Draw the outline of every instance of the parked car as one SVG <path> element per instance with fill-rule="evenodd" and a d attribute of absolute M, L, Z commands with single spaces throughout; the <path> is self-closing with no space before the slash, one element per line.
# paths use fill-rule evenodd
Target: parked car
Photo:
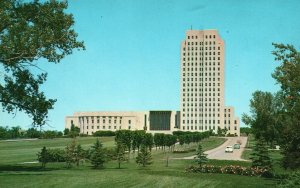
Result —
<path fill-rule="evenodd" d="M 233 147 L 231 146 L 227 146 L 225 150 L 225 153 L 233 153 Z"/>
<path fill-rule="evenodd" d="M 240 149 L 240 144 L 234 144 L 234 147 L 232 148 L 236 149 Z"/>

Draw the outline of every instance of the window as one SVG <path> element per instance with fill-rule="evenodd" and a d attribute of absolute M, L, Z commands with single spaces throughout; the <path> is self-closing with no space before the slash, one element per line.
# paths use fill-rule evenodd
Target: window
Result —
<path fill-rule="evenodd" d="M 131 126 L 128 126 L 129 131 L 131 128 Z"/>
<path fill-rule="evenodd" d="M 92 126 L 92 129 L 94 129 L 94 126 Z"/>
<path fill-rule="evenodd" d="M 128 124 L 131 124 L 131 120 L 128 120 Z"/>
<path fill-rule="evenodd" d="M 99 129 L 99 126 L 97 126 L 97 129 Z"/>

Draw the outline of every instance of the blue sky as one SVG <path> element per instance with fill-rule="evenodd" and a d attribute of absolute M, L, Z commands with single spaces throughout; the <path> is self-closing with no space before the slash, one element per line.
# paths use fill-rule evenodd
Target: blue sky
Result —
<path fill-rule="evenodd" d="M 45 126 L 45 129 L 64 130 L 64 117 L 76 111 L 133 110 L 179 110 L 180 88 L 179 84 L 180 68 L 180 42 L 185 38 L 185 31 L 191 28 L 195 29 L 217 29 L 225 42 L 226 55 L 225 70 L 225 105 L 235 106 L 236 114 L 240 117 L 243 112 L 249 112 L 249 101 L 254 90 L 261 90 L 275 92 L 278 88 L 271 74 L 279 64 L 275 62 L 271 53 L 273 49 L 272 42 L 294 44 L 298 49 L 300 38 L 300 10 L 300 1 L 284 0 L 253 0 L 249 1 L 231 0 L 224 1 L 218 0 L 117 0 L 70 0 L 67 12 L 73 13 L 75 20 L 75 29 L 78 33 L 79 40 L 84 40 L 86 47 L 86 51 L 76 51 L 56 65 L 40 61 L 40 67 L 48 71 L 48 79 L 42 88 L 48 97 L 58 99 L 55 108 L 49 112 L 49 126 Z M 20 111 L 16 117 L 0 111 L 0 126 L 20 126 L 27 129 L 31 124 L 31 120 Z"/>

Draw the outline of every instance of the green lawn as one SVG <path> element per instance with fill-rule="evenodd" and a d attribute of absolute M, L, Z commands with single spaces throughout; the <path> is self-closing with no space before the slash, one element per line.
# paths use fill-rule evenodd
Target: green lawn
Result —
<path fill-rule="evenodd" d="M 74 167 L 71 169 L 66 169 L 64 163 L 54 163 L 48 164 L 46 170 L 41 170 L 40 164 L 19 164 L 19 163 L 36 160 L 36 152 L 40 150 L 42 146 L 51 147 L 60 147 L 64 148 L 66 144 L 70 142 L 70 139 L 55 139 L 51 140 L 42 140 L 18 142 L 0 142 L 0 188 L 10 187 L 70 187 L 169 187 L 248 187 L 274 187 L 276 182 L 262 178 L 220 174 L 193 174 L 185 172 L 185 168 L 191 164 L 195 164 L 193 160 L 169 160 L 169 167 L 165 167 L 167 154 L 170 158 L 175 157 L 193 156 L 195 152 L 180 154 L 175 154 L 153 149 L 152 154 L 154 163 L 150 166 L 145 168 L 139 167 L 135 162 L 133 157 L 137 154 L 132 154 L 130 161 L 122 164 L 122 169 L 116 169 L 117 165 L 115 161 L 111 161 L 105 164 L 105 169 L 97 170 L 92 169 L 89 163 L 87 162 L 79 167 Z M 225 139 L 212 137 L 201 142 L 205 150 L 213 148 L 223 143 Z M 235 164 L 250 165 L 246 162 L 224 161 L 210 160 L 209 164 L 222 165 Z M 95 142 L 95 138 L 89 137 L 77 139 L 85 148 Z M 105 147 L 112 147 L 114 144 L 113 137 L 101 139 Z M 183 147 L 197 147 L 191 143 L 190 146 Z"/>

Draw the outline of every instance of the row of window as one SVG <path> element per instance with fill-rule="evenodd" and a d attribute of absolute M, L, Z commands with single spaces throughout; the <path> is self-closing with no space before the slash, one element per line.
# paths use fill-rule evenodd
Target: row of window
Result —
<path fill-rule="evenodd" d="M 199 60 L 212 60 L 216 60 L 216 57 L 208 57 L 210 58 L 207 57 L 203 58 L 205 57 L 200 57 Z M 189 57 L 188 56 L 187 61 L 188 61 L 192 60 L 193 62 L 194 58 L 192 56 L 191 58 Z M 186 59 L 187 58 L 183 57 L 183 61 L 186 61 Z M 220 56 L 219 58 L 218 56 L 217 60 L 221 60 Z M 199 58 L 195 57 L 195 60 L 198 60 L 198 59 Z"/>
<path fill-rule="evenodd" d="M 189 45 L 195 45 L 193 44 L 198 45 L 198 44 L 201 45 L 214 45 L 217 43 L 214 41 L 198 42 L 196 40 L 194 43 L 193 41 L 191 42 L 186 43 Z"/>
<path fill-rule="evenodd" d="M 87 118 L 85 122 L 84 119 L 79 119 L 79 123 L 83 123 L 81 124 L 87 123 L 88 125 L 89 122 L 89 118 L 88 120 Z M 100 122 L 100 119 L 97 119 L 95 122 L 94 119 L 91 119 L 91 123 L 94 124 L 96 121 L 99 125 Z M 106 119 L 102 119 L 102 123 L 105 124 L 107 122 Z M 117 120 L 115 119 L 113 120 L 114 124 L 117 124 Z M 112 122 L 111 118 L 110 120 L 109 118 L 108 123 L 111 124 Z M 119 122 L 119 124 L 122 124 L 122 119 L 120 119 Z M 131 120 L 128 120 L 128 124 L 131 124 Z"/>
<path fill-rule="evenodd" d="M 200 130 L 206 130 L 204 131 L 211 130 L 216 130 L 216 127 L 214 126 L 186 126 L 186 129 L 189 130 L 197 130 L 197 128 Z M 234 130 L 237 130 L 237 128 L 238 127 L 234 126 Z M 184 129 L 182 130 L 185 130 L 185 126 L 181 127 Z M 230 126 L 229 125 L 228 130 L 230 130 Z"/>
<path fill-rule="evenodd" d="M 112 129 L 116 130 L 117 128 L 117 126 L 112 126 L 111 125 L 107 126 L 108 129 Z M 98 131 L 101 127 L 101 126 L 90 126 L 92 130 L 93 129 L 96 128 Z M 102 126 L 102 128 L 102 129 L 106 129 L 106 126 Z M 128 129 L 131 129 L 131 127 L 129 124 Z M 89 129 L 89 126 L 86 126 L 86 130 L 87 129 Z M 82 126 L 83 130 L 85 127 L 83 126 Z M 121 126 L 119 126 L 119 129 L 121 129 Z"/>
<path fill-rule="evenodd" d="M 217 69 L 215 67 L 211 68 L 211 66 L 208 70 L 210 71 L 214 71 Z M 188 66 L 187 71 L 191 71 L 189 70 L 193 71 L 194 69 L 193 68 L 189 68 Z M 205 70 L 203 68 L 199 68 L 199 71 L 203 71 Z M 183 69 L 184 72 L 186 70 L 184 66 Z M 218 67 L 217 70 L 220 71 L 220 67 Z M 196 70 L 197 72 L 197 68 L 195 68 L 195 72 Z M 205 71 L 207 71 L 207 68 L 206 69 Z M 206 72 L 206 74 L 207 74 L 207 73 Z"/>
<path fill-rule="evenodd" d="M 186 47 L 183 47 L 183 52 L 197 50 L 199 50 L 199 52 L 202 51 L 214 51 L 216 50 L 215 46 L 206 46 L 205 48 L 201 47 L 198 48 L 197 46 L 195 47 L 191 46 L 193 47 L 189 47 L 189 45 L 186 49 Z M 218 51 L 221 50 L 221 48 L 219 45 L 217 49 Z"/>
<path fill-rule="evenodd" d="M 187 39 L 195 39 L 193 38 L 198 39 L 198 37 L 196 34 L 195 36 L 193 35 L 189 36 L 191 35 L 186 36 L 189 38 Z M 208 39 L 209 37 L 209 39 L 217 37 L 214 35 L 205 35 L 205 38 Z"/>
<path fill-rule="evenodd" d="M 205 52 L 199 52 L 199 55 L 202 56 L 207 55 L 205 56 L 210 55 L 216 55 L 216 54 L 213 50 L 213 52 L 210 51 L 208 52 L 203 53 Z M 187 56 L 195 56 L 193 55 L 197 56 L 198 54 L 196 51 L 195 54 L 192 52 L 191 51 L 191 55 L 188 51 Z M 187 54 L 184 52 L 183 55 L 184 56 Z M 218 55 L 220 55 L 220 52 L 218 52 Z"/>
<path fill-rule="evenodd" d="M 211 78 L 210 78 L 212 75 L 214 77 L 215 76 L 215 72 L 211 72 L 207 73 L 207 71 L 205 74 L 201 72 L 199 74 L 200 78 L 201 78 L 200 80 L 203 81 L 203 77 L 202 79 L 201 77 L 203 76 L 204 77 L 205 76 L 210 76 L 210 77 L 209 77 L 208 77 L 210 82 L 211 80 Z M 188 71 L 187 75 L 188 77 L 192 76 L 190 77 L 197 76 L 197 75 L 196 71 L 194 74 L 192 71 L 191 75 Z M 186 75 L 186 73 L 182 73 L 183 77 L 187 76 Z M 218 72 L 218 76 L 220 76 L 220 72 Z M 206 77 L 205 80 L 206 81 L 208 81 Z M 217 79 L 220 80 L 220 78 Z"/>
<path fill-rule="evenodd" d="M 215 66 L 215 62 L 209 62 L 201 63 L 200 61 L 199 66 L 204 66 L 205 64 L 206 68 L 208 66 Z M 194 66 L 194 63 L 192 62 L 191 61 L 191 66 Z M 188 67 L 190 65 L 189 61 L 187 64 Z M 195 64 L 196 67 L 198 65 L 196 61 Z M 220 62 L 218 62 L 218 65 L 220 65 Z M 183 66 L 185 66 L 185 63 L 183 63 Z"/>

